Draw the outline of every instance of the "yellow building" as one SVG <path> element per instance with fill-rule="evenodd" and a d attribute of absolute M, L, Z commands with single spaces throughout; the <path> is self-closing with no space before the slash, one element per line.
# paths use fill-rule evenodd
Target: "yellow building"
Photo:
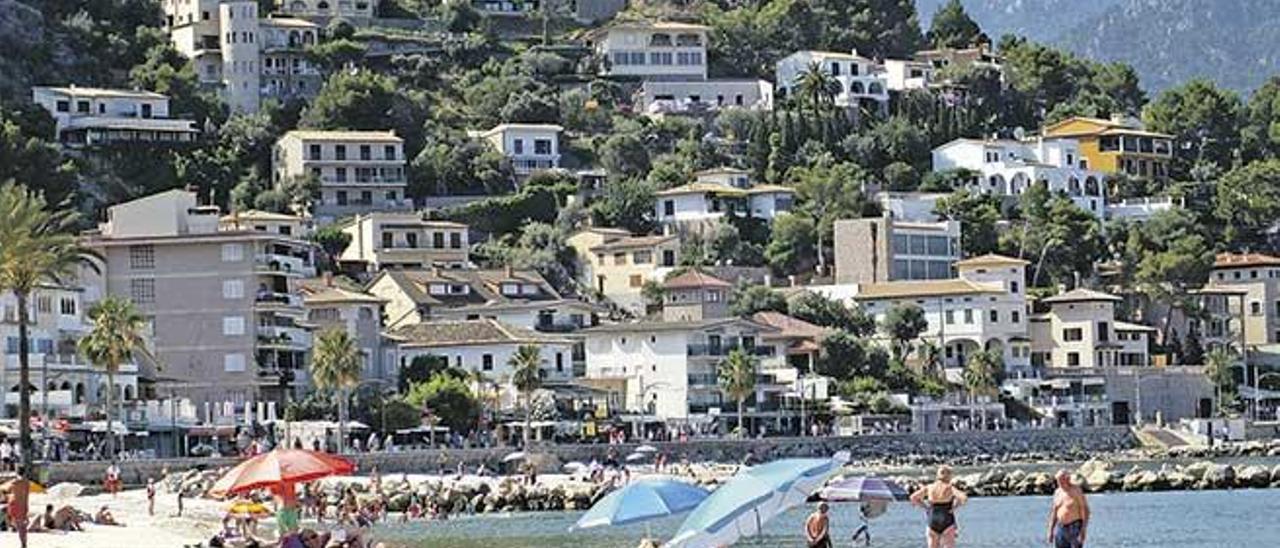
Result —
<path fill-rule="evenodd" d="M 1042 132 L 1045 137 L 1068 137 L 1078 140 L 1082 158 L 1080 168 L 1096 170 L 1108 173 L 1124 173 L 1132 176 L 1161 178 L 1167 176 L 1173 155 L 1173 136 L 1143 130 L 1140 123 L 1135 120 L 1072 117 L 1044 127 Z"/>

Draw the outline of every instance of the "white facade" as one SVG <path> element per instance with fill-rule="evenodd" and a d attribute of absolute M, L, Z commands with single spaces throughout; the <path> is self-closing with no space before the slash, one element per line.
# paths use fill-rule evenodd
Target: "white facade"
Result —
<path fill-rule="evenodd" d="M 762 371 L 777 368 L 783 359 L 775 347 L 765 342 L 763 338 L 772 328 L 744 320 L 730 319 L 699 322 L 654 322 L 610 325 L 584 331 L 587 379 L 609 379 L 625 381 L 624 406 L 626 410 L 653 415 L 662 420 L 691 420 L 720 412 L 728 414 L 736 410 L 736 403 L 722 394 L 718 386 L 717 367 L 731 349 L 742 347 L 754 348 Z M 763 399 L 763 394 L 773 386 L 757 385 L 757 399 Z"/>
<path fill-rule="evenodd" d="M 324 19 L 338 17 L 349 19 L 366 20 L 373 17 L 379 0 L 276 0 L 276 11 L 298 17 L 317 18 Z"/>
<path fill-rule="evenodd" d="M 489 142 L 494 148 L 509 159 L 517 176 L 526 176 L 536 171 L 558 168 L 560 163 L 559 135 L 563 130 L 562 126 L 551 124 L 532 124 L 510 123 L 496 126 L 490 130 L 474 133 L 474 136 Z"/>
<path fill-rule="evenodd" d="M 981 173 L 981 178 L 968 184 L 969 190 L 983 194 L 1014 197 L 1023 193 L 1031 184 L 1044 181 L 1051 192 L 1063 192 L 1083 209 L 1100 218 L 1104 218 L 1106 207 L 1104 173 L 1089 168 L 1076 140 L 1067 138 L 1038 138 L 1023 141 L 1000 139 L 985 140 L 959 139 L 935 148 L 932 154 L 932 163 L 934 171 L 962 168 Z"/>
<path fill-rule="evenodd" d="M 418 213 L 371 213 L 357 216 L 344 225 L 342 230 L 351 236 L 351 241 L 337 259 L 344 263 L 363 263 L 367 271 L 372 272 L 390 268 L 399 269 L 418 269 L 435 267 L 460 268 L 468 265 L 469 241 L 467 226 L 453 222 L 424 220 Z"/>
<path fill-rule="evenodd" d="M 654 236 L 634 236 L 623 230 L 600 228 L 587 228 L 567 238 L 566 243 L 575 250 L 578 278 L 583 287 L 591 288 L 619 307 L 636 315 L 643 315 L 646 308 L 642 293 L 645 282 L 660 282 L 678 266 L 680 239 L 674 235 Z"/>
<path fill-rule="evenodd" d="M 659 80 L 705 80 L 707 76 L 707 49 L 709 28 L 701 25 L 662 22 L 658 23 L 631 22 L 616 24 L 593 33 L 594 48 L 601 61 L 599 73 L 603 76 L 628 76 Z"/>
<path fill-rule="evenodd" d="M 1035 316 L 1032 322 L 1034 365 L 1053 369 L 1094 368 L 1125 366 L 1150 366 L 1147 348 L 1149 336 L 1155 332 L 1154 328 L 1115 320 L 1115 304 L 1122 300 L 1118 297 L 1094 291 L 1079 289 L 1044 299 L 1050 308 L 1049 312 Z"/>
<path fill-rule="evenodd" d="M 968 356 L 977 351 L 986 350 L 996 351 L 1002 356 L 1007 374 L 1014 376 L 1031 375 L 1031 341 L 1028 333 L 1029 311 L 1025 294 L 1025 261 L 992 255 L 956 262 L 959 278 L 948 280 L 909 281 L 862 284 L 853 298 L 879 324 L 894 306 L 917 306 L 922 309 L 928 326 L 918 340 L 933 343 L 943 350 L 943 363 L 949 378 L 958 378 Z M 881 332 L 874 340 L 887 346 L 891 341 Z"/>
<path fill-rule="evenodd" d="M 834 100 L 838 106 L 848 107 L 857 106 L 862 100 L 869 100 L 884 104 L 888 101 L 888 84 L 883 66 L 870 59 L 860 56 L 855 52 L 847 53 L 820 51 L 798 51 L 779 60 L 776 66 L 776 82 L 778 94 L 785 97 L 794 96 L 802 78 L 812 65 L 816 64 L 833 77 L 840 85 L 840 90 Z"/>
<path fill-rule="evenodd" d="M 769 221 L 790 211 L 794 202 L 794 190 L 789 187 L 763 184 L 754 185 L 747 171 L 731 168 L 717 168 L 696 173 L 696 182 L 658 192 L 655 204 L 655 218 L 662 223 L 715 221 L 727 214 L 743 214 Z"/>
<path fill-rule="evenodd" d="M 640 92 L 642 111 L 647 114 L 659 114 L 702 113 L 737 108 L 760 111 L 773 110 L 773 84 L 764 80 L 743 80 L 713 79 L 715 80 L 681 81 L 651 80 L 644 82 Z"/>
<path fill-rule="evenodd" d="M 143 142 L 160 144 L 167 143 L 172 144 L 193 142 L 198 132 L 192 120 L 170 119 L 168 96 L 153 92 L 113 89 L 73 87 L 34 87 L 32 91 L 33 101 L 48 111 L 55 121 L 55 135 L 58 141 L 69 146 L 88 146 L 118 143 Z"/>
<path fill-rule="evenodd" d="M 412 201 L 405 196 L 406 179 L 403 140 L 390 131 L 343 131 L 291 130 L 278 140 L 273 151 L 273 182 L 281 186 L 294 177 L 315 177 L 320 183 L 319 199 L 314 203 L 314 216 L 321 221 L 328 222 L 344 216 L 379 211 L 402 211 L 412 209 Z"/>
<path fill-rule="evenodd" d="M 92 325 L 87 315 L 91 297 L 79 288 L 49 284 L 40 286 L 28 299 L 30 383 L 35 387 L 31 393 L 31 406 L 39 411 L 47 401 L 51 417 L 84 418 L 92 406 L 100 410 L 105 404 L 107 381 L 105 373 L 78 353 L 76 342 L 91 330 Z M 0 417 L 14 416 L 6 408 L 18 406 L 19 357 L 18 309 L 16 295 L 7 292 L 0 295 L 0 336 L 5 339 L 4 363 L 0 365 L 0 383 L 4 396 Z M 139 398 L 137 382 L 138 366 L 132 362 L 122 365 L 115 377 L 117 402 L 121 403 Z"/>
<path fill-rule="evenodd" d="M 891 91 L 906 91 L 927 88 L 932 82 L 935 69 L 929 63 L 920 61 L 896 59 L 885 59 L 884 65 L 887 88 Z"/>
<path fill-rule="evenodd" d="M 902 192 L 886 192 L 878 192 L 875 197 L 880 205 L 882 212 L 896 220 L 916 223 L 935 222 L 939 220 L 939 216 L 935 212 L 938 201 L 949 195 L 944 193 Z"/>
<path fill-rule="evenodd" d="M 1172 197 L 1145 197 L 1141 198 L 1128 198 L 1108 203 L 1106 207 L 1106 219 L 1111 220 L 1119 220 L 1144 221 L 1149 219 L 1159 213 L 1181 207 Z"/>

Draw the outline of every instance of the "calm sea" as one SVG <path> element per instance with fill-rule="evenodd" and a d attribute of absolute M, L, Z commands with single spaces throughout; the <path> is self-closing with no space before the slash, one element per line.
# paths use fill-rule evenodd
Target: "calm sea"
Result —
<path fill-rule="evenodd" d="M 1240 490 L 1199 492 L 1121 493 L 1090 496 L 1094 517 L 1089 536 L 1089 547 L 1144 548 L 1168 547 L 1237 548 L 1280 545 L 1280 490 Z M 448 521 L 387 526 L 377 536 L 397 547 L 466 548 L 525 548 L 548 547 L 596 548 L 633 548 L 646 533 L 646 525 L 571 532 L 567 530 L 581 513 L 559 512 L 459 517 Z M 1043 546 L 1049 497 L 976 498 L 958 512 L 961 546 L 968 548 L 998 548 Z M 900 502 L 871 523 L 873 546 L 887 548 L 923 547 L 924 513 Z M 811 507 L 800 507 L 768 523 L 764 535 L 737 543 L 743 547 L 804 547 L 800 525 Z M 858 523 L 856 506 L 836 504 L 833 509 L 833 527 L 838 547 L 852 546 L 848 540 Z M 679 526 L 680 518 L 652 522 L 649 527 L 656 536 L 670 536 Z"/>

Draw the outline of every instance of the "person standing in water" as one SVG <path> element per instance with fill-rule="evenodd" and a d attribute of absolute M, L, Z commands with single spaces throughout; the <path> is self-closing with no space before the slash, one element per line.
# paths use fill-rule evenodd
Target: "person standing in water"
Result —
<path fill-rule="evenodd" d="M 818 506 L 817 510 L 806 519 L 805 526 L 806 541 L 809 548 L 834 548 L 830 536 L 830 529 L 828 513 L 829 507 L 826 502 L 822 502 Z"/>
<path fill-rule="evenodd" d="M 1086 538 L 1090 512 L 1084 493 L 1079 486 L 1073 484 L 1070 474 L 1065 470 L 1059 470 L 1056 475 L 1057 488 L 1055 492 L 1049 517 L 1048 542 L 1056 548 L 1083 548 Z"/>
<path fill-rule="evenodd" d="M 935 481 L 919 489 L 909 497 L 913 504 L 929 511 L 929 520 L 927 528 L 927 544 L 929 548 L 955 548 L 958 530 L 954 512 L 967 501 L 967 495 L 952 485 L 953 472 L 949 466 L 943 465 L 937 471 Z"/>

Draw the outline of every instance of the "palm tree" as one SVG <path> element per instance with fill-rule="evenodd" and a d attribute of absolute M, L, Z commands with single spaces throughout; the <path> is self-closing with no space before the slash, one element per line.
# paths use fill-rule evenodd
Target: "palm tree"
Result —
<path fill-rule="evenodd" d="M 740 348 L 731 350 L 726 359 L 719 364 L 718 371 L 718 379 L 721 390 L 737 403 L 738 427 L 745 435 L 744 413 L 743 408 L 745 400 L 755 392 L 756 382 L 757 359 Z"/>
<path fill-rule="evenodd" d="M 93 325 L 89 333 L 77 342 L 79 353 L 106 373 L 108 382 L 106 406 L 108 441 L 106 448 L 111 460 L 115 461 L 115 439 L 113 427 L 114 399 L 116 393 L 114 381 L 121 365 L 132 360 L 135 351 L 143 351 L 142 334 L 146 321 L 131 301 L 115 296 L 109 296 L 93 305 L 87 314 Z"/>
<path fill-rule="evenodd" d="M 822 67 L 819 63 L 815 62 L 810 64 L 797 81 L 797 89 L 799 94 L 812 110 L 816 116 L 828 107 L 834 104 L 835 98 L 841 91 L 841 85 L 839 81 Z"/>
<path fill-rule="evenodd" d="M 922 341 L 920 345 L 915 349 L 920 362 L 921 372 L 925 375 L 934 378 L 941 378 L 942 350 L 936 342 L 932 341 Z"/>
<path fill-rule="evenodd" d="M 525 425 L 523 433 L 523 444 L 527 451 L 531 436 L 531 428 L 533 408 L 532 401 L 534 392 L 540 388 L 542 383 L 542 373 L 541 366 L 543 362 L 540 346 L 532 344 L 526 344 L 518 347 L 507 364 L 513 369 L 511 381 L 524 399 L 526 410 Z"/>
<path fill-rule="evenodd" d="M 1204 356 L 1204 373 L 1206 377 L 1212 384 L 1214 388 L 1215 406 L 1219 415 L 1222 411 L 1222 395 L 1224 387 L 1229 386 L 1234 379 L 1231 372 L 1236 360 L 1232 353 L 1221 347 L 1212 350 Z"/>
<path fill-rule="evenodd" d="M 998 371 L 1002 366 L 1002 359 L 996 350 L 974 351 L 968 358 L 962 375 L 965 386 L 970 395 L 971 403 L 975 403 L 978 396 L 992 395 L 997 391 Z M 985 409 L 983 415 L 983 422 L 985 425 Z"/>
<path fill-rule="evenodd" d="M 79 244 L 71 232 L 78 217 L 72 208 L 51 211 L 41 193 L 10 181 L 0 185 L 0 253 L 0 291 L 12 291 L 16 296 L 18 312 L 19 398 L 19 429 L 24 475 L 31 474 L 34 454 L 30 428 L 31 404 L 30 400 L 29 325 L 31 321 L 28 305 L 31 295 L 40 283 L 73 278 L 77 267 L 83 264 L 93 265 L 87 260 L 94 255 Z"/>
<path fill-rule="evenodd" d="M 361 368 L 360 355 L 354 340 L 345 329 L 332 328 L 322 332 L 317 338 L 311 366 L 311 374 L 314 385 L 321 390 L 333 390 L 338 392 L 339 414 L 338 420 L 339 442 L 339 454 L 345 451 L 346 394 L 348 390 L 359 383 Z"/>

